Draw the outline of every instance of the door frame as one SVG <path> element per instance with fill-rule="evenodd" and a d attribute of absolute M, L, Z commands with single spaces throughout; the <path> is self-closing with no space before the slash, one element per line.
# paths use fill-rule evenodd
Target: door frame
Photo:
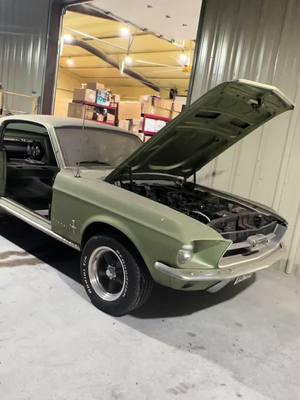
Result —
<path fill-rule="evenodd" d="M 52 114 L 54 110 L 55 94 L 57 84 L 58 68 L 60 54 L 62 23 L 66 9 L 70 6 L 85 3 L 87 3 L 87 0 L 53 0 L 50 12 L 48 27 L 48 35 L 47 52 L 45 70 L 45 78 L 43 84 L 41 110 L 42 114 Z"/>

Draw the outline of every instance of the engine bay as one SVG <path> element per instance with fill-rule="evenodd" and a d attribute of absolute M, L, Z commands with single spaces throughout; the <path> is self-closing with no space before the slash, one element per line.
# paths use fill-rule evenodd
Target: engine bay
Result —
<path fill-rule="evenodd" d="M 242 205 L 237 202 L 221 197 L 189 182 L 178 184 L 163 185 L 158 183 L 132 182 L 123 182 L 122 187 L 142 196 L 165 205 L 201 222 L 209 226 L 218 232 L 225 238 L 231 240 L 235 243 L 245 241 L 249 236 L 259 234 L 268 234 L 273 232 L 278 221 L 273 215 L 267 213 L 263 213 L 252 208 Z"/>

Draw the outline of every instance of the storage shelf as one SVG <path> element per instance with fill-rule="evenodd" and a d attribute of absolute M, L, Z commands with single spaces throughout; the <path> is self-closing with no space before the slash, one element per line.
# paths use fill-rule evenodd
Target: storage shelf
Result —
<path fill-rule="evenodd" d="M 117 110 L 117 106 L 105 105 L 100 105 L 96 103 L 89 102 L 77 100 L 73 100 L 73 103 L 81 104 L 97 108 L 103 108 L 109 110 Z"/>
<path fill-rule="evenodd" d="M 163 117 L 159 115 L 143 113 L 142 116 L 145 118 L 157 120 L 161 120 L 166 122 L 170 122 L 172 119 L 167 117 Z"/>
<path fill-rule="evenodd" d="M 150 131 L 145 129 L 146 127 L 146 119 L 151 119 L 157 121 L 162 121 L 166 123 L 166 124 L 172 120 L 171 118 L 159 116 L 159 115 L 143 113 L 142 115 L 143 117 L 142 127 L 141 131 L 144 135 L 144 137 L 148 136 L 149 137 L 155 136 L 159 131 L 160 129 L 157 131 Z"/>
<path fill-rule="evenodd" d="M 97 121 L 95 119 L 94 123 L 95 122 L 98 124 L 115 126 L 115 124 L 111 122 Z"/>

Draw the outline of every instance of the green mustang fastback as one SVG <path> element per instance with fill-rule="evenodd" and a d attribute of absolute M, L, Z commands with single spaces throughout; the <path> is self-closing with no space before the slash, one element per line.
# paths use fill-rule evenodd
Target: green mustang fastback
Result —
<path fill-rule="evenodd" d="M 244 80 L 221 83 L 196 101 L 179 116 L 162 129 L 158 135 L 143 145 L 136 136 L 117 128 L 71 118 L 63 119 L 43 115 L 13 116 L 1 118 L 0 181 L 0 207 L 47 234 L 81 251 L 81 273 L 83 285 L 95 306 L 111 315 L 120 315 L 130 312 L 143 304 L 150 294 L 153 282 L 179 290 L 204 290 L 217 291 L 231 281 L 239 282 L 259 270 L 270 266 L 285 257 L 281 241 L 288 223 L 272 210 L 264 206 L 242 198 L 196 184 L 196 172 L 218 155 L 267 121 L 287 110 L 293 109 L 292 103 L 275 87 Z"/>

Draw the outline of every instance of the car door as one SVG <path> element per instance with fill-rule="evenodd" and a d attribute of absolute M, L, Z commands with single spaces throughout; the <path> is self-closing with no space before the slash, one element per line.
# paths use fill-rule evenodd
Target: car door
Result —
<path fill-rule="evenodd" d="M 55 177 L 59 169 L 55 158 L 48 130 L 44 125 L 34 121 L 17 118 L 8 118 L 1 124 L 1 138 L 0 143 L 3 150 L 1 156 L 1 164 L 0 179 L 2 179 L 1 190 L 1 195 L 17 204 L 48 219 L 51 208 L 52 188 Z"/>

